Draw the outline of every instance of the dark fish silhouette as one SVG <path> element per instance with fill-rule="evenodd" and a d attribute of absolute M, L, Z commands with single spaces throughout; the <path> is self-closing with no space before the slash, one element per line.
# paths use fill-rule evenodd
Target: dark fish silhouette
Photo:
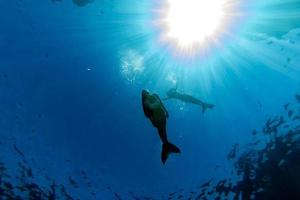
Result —
<path fill-rule="evenodd" d="M 115 192 L 113 192 L 114 195 L 117 200 L 122 200 L 121 196 L 117 193 Z"/>
<path fill-rule="evenodd" d="M 232 159 L 236 158 L 236 156 L 239 146 L 238 144 L 234 144 L 231 150 L 227 156 L 228 161 L 229 160 L 233 160 Z"/>
<path fill-rule="evenodd" d="M 252 135 L 257 135 L 257 131 L 255 130 L 253 130 L 252 133 Z"/>
<path fill-rule="evenodd" d="M 13 147 L 14 149 L 20 156 L 25 157 L 24 153 L 15 145 L 17 144 L 14 144 Z"/>
<path fill-rule="evenodd" d="M 62 2 L 62 0 L 51 0 L 52 2 L 53 3 Z"/>
<path fill-rule="evenodd" d="M 75 5 L 76 3 L 76 5 L 81 7 L 85 6 L 90 3 L 91 3 L 95 0 L 72 0 Z"/>
<path fill-rule="evenodd" d="M 300 103 L 300 95 L 298 94 L 296 95 L 295 96 L 296 100 Z"/>
<path fill-rule="evenodd" d="M 199 105 L 202 107 L 202 111 L 203 113 L 207 110 L 205 109 L 210 109 L 214 108 L 214 105 L 212 104 L 206 103 L 192 96 L 187 94 L 179 93 L 177 90 L 177 88 L 171 88 L 166 94 L 167 96 L 168 97 L 163 100 L 174 99 L 176 99 L 186 103 L 190 103 L 194 104 Z"/>
<path fill-rule="evenodd" d="M 172 196 L 176 194 L 178 192 L 173 192 L 168 195 L 171 196 Z"/>
<path fill-rule="evenodd" d="M 181 153 L 180 149 L 168 141 L 167 136 L 166 127 L 167 119 L 169 115 L 167 111 L 162 102 L 157 94 L 150 94 L 148 91 L 144 90 L 142 92 L 142 104 L 144 113 L 147 118 L 149 118 L 153 126 L 157 128 L 160 138 L 163 144 L 162 148 L 161 159 L 163 163 L 165 163 L 170 153 Z"/>
<path fill-rule="evenodd" d="M 69 183 L 75 188 L 78 188 L 77 184 L 74 179 L 73 180 L 70 176 L 68 179 L 69 179 Z"/>
<path fill-rule="evenodd" d="M 292 117 L 293 113 L 292 109 L 291 111 L 290 109 L 288 112 L 288 117 Z"/>
<path fill-rule="evenodd" d="M 210 180 L 206 182 L 201 185 L 200 188 L 205 188 L 210 186 L 212 180 Z"/>
<path fill-rule="evenodd" d="M 288 103 L 284 105 L 284 108 L 286 111 L 289 106 L 289 103 Z"/>

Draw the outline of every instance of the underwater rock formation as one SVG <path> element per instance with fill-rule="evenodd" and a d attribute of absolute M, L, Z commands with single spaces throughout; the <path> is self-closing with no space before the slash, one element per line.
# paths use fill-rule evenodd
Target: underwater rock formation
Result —
<path fill-rule="evenodd" d="M 43 200 L 68 199 L 70 200 L 75 198 L 68 194 L 64 185 L 58 185 L 53 179 L 47 178 L 47 183 L 42 184 L 35 180 L 35 175 L 32 169 L 26 160 L 25 154 L 18 148 L 15 143 L 12 148 L 21 159 L 19 162 L 18 160 L 16 168 L 17 172 L 12 173 L 9 168 L 4 162 L 0 161 L 0 199 L 19 200 L 29 199 L 32 200 Z"/>
<path fill-rule="evenodd" d="M 184 199 L 194 199 L 198 200 L 213 199 L 225 200 L 232 199 L 236 200 L 241 199 L 246 200 L 250 199 L 261 200 L 280 200 L 284 199 L 295 200 L 300 199 L 300 184 L 299 182 L 300 176 L 300 107 L 299 95 L 295 96 L 297 103 L 292 111 L 291 104 L 284 104 L 284 114 L 267 120 L 261 131 L 253 131 L 252 134 L 254 142 L 248 144 L 246 150 L 238 153 L 238 144 L 234 145 L 232 150 L 228 154 L 228 160 L 233 160 L 234 168 L 234 173 L 232 173 L 232 177 L 228 177 L 218 181 L 213 185 L 211 180 L 204 184 L 199 188 L 197 193 L 190 193 L 187 197 L 185 194 Z M 169 194 L 168 199 L 178 199 L 184 193 L 177 195 L 174 192 Z M 239 181 L 233 181 L 234 174 L 239 177 Z"/>
<path fill-rule="evenodd" d="M 7 173 L 7 168 L 4 163 L 0 162 L 0 195 L 1 199 L 19 200 L 28 199 L 37 200 L 41 200 L 70 199 L 68 200 L 75 199 L 66 192 L 65 186 L 61 185 L 57 185 L 54 180 L 50 180 L 47 187 L 42 186 L 33 180 L 34 176 L 30 167 L 26 166 L 26 163 L 22 162 L 18 163 L 19 172 L 18 172 L 17 176 L 13 177 Z M 14 178 L 16 180 L 11 180 Z"/>

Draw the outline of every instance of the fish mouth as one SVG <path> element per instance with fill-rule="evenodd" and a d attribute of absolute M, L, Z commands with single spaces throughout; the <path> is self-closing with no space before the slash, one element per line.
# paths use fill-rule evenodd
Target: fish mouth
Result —
<path fill-rule="evenodd" d="M 149 91 L 144 89 L 142 91 L 142 99 L 145 100 L 145 98 L 149 95 Z"/>
<path fill-rule="evenodd" d="M 149 94 L 149 91 L 144 89 L 142 91 L 142 96 L 145 96 Z"/>

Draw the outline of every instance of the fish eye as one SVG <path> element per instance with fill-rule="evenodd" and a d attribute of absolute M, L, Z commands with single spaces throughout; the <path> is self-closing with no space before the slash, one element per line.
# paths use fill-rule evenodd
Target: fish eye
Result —
<path fill-rule="evenodd" d="M 149 93 L 149 91 L 147 90 L 142 90 L 142 95 L 148 95 Z"/>

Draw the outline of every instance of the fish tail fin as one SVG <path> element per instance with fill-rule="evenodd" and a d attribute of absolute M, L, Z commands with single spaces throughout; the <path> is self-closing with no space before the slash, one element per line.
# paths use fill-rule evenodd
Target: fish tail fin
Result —
<path fill-rule="evenodd" d="M 201 106 L 202 106 L 202 113 L 206 113 L 204 112 L 208 109 L 212 109 L 216 106 L 212 104 L 203 103 Z"/>
<path fill-rule="evenodd" d="M 176 146 L 168 142 L 164 143 L 163 142 L 161 157 L 163 163 L 164 165 L 166 161 L 169 155 L 169 154 L 174 153 L 181 153 L 180 149 Z"/>

